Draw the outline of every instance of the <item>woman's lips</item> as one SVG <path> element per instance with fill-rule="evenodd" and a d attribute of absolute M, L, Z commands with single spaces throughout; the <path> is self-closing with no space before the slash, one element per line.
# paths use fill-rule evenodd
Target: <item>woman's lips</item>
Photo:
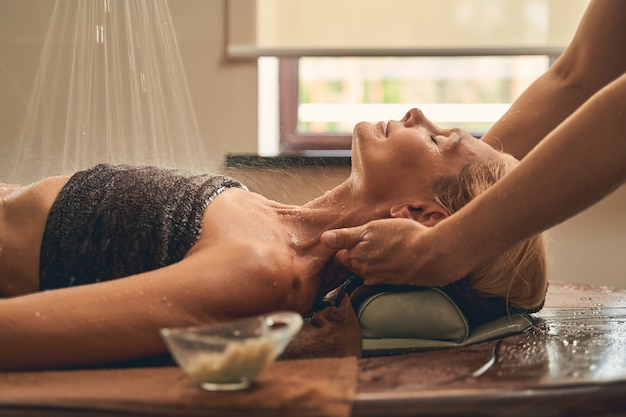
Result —
<path fill-rule="evenodd" d="M 387 137 L 388 132 L 387 129 L 387 123 L 382 121 L 376 124 L 377 128 L 382 132 L 383 136 Z"/>

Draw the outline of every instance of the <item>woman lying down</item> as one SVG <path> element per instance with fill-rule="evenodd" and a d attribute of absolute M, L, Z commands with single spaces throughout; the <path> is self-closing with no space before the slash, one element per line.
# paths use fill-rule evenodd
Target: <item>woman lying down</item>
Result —
<path fill-rule="evenodd" d="M 361 122 L 354 127 L 351 176 L 342 184 L 302 206 L 284 205 L 251 192 L 235 179 L 217 175 L 193 175 L 150 167 L 100 165 L 70 176 L 49 177 L 27 186 L 0 184 L 0 366 L 0 370 L 76 367 L 118 362 L 167 353 L 158 329 L 212 323 L 279 310 L 309 311 L 320 296 L 339 284 L 323 273 L 335 254 L 320 243 L 320 235 L 326 230 L 359 225 L 378 218 L 404 218 L 431 226 L 445 219 L 515 166 L 515 158 L 495 150 L 462 130 L 440 130 L 414 108 L 401 120 L 375 124 Z M 465 284 L 483 296 L 506 298 L 511 306 L 530 310 L 540 308 L 547 288 L 542 237 L 538 235 L 464 279 Z"/>

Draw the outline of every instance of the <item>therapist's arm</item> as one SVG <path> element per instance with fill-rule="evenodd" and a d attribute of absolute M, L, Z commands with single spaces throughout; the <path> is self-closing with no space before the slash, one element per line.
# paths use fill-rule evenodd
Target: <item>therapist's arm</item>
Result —
<path fill-rule="evenodd" d="M 626 179 L 626 73 L 599 92 L 551 133 L 510 173 L 488 190 L 456 213 L 432 228 L 428 244 L 432 245 L 426 258 L 424 271 L 414 271 L 414 280 L 418 283 L 423 279 L 436 279 L 438 284 L 444 284 L 454 277 L 462 277 L 487 260 L 529 237 L 561 222 L 594 204 L 621 186 Z M 440 272 L 433 278 L 426 272 L 433 268 L 440 268 Z"/>
<path fill-rule="evenodd" d="M 551 68 L 531 85 L 513 104 L 507 113 L 481 138 L 497 149 L 501 149 L 521 159 L 540 141 L 595 93 L 626 71 L 626 51 L 615 45 L 621 45 L 626 39 L 626 1 L 604 0 L 594 0 L 589 5 L 569 46 Z"/>
<path fill-rule="evenodd" d="M 325 232 L 321 241 L 330 248 L 338 249 L 337 258 L 364 278 L 366 285 L 382 283 L 418 285 L 443 285 L 463 277 L 494 256 L 498 255 L 518 243 L 557 224 L 592 205 L 622 185 L 626 178 L 626 73 L 597 93 L 552 132 L 511 172 L 489 189 L 460 210 L 433 227 L 428 228 L 404 219 L 378 220 L 359 227 Z"/>

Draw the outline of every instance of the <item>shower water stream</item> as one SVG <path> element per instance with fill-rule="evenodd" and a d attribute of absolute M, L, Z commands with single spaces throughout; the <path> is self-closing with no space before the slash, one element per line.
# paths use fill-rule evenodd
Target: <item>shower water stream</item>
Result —
<path fill-rule="evenodd" d="M 9 181 L 25 183 L 47 176 L 71 172 L 104 162 L 184 168 L 191 170 L 201 170 L 203 148 L 167 0 L 84 0 L 78 1 L 56 0 L 20 138 L 16 141 Z"/>

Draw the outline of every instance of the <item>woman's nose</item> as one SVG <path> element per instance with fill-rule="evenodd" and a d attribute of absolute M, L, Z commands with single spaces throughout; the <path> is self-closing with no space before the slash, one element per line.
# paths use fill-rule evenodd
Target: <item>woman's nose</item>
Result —
<path fill-rule="evenodd" d="M 424 125 L 430 129 L 437 128 L 434 124 L 428 120 L 420 109 L 416 108 L 411 108 L 405 116 L 402 121 L 406 127 L 411 127 L 419 125 Z"/>

